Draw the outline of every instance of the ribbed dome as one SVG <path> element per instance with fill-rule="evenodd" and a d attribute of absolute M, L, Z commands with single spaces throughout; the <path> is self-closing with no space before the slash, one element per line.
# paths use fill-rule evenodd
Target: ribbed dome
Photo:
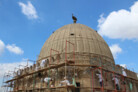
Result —
<path fill-rule="evenodd" d="M 95 31 L 87 26 L 86 26 L 82 24 L 77 24 L 79 23 L 75 24 L 75 23 L 73 24 L 69 24 L 62 27 L 55 31 L 49 38 L 45 43 L 42 48 L 39 56 L 38 60 L 40 60 L 49 56 L 50 56 L 50 50 L 51 48 L 56 50 L 60 52 L 58 53 L 65 53 L 66 40 L 71 42 L 75 44 L 75 53 L 81 53 L 94 54 L 102 56 L 104 56 L 110 59 L 114 62 L 114 60 L 110 50 L 107 44 L 101 36 Z M 73 51 L 73 46 L 70 44 L 68 44 L 67 47 L 67 53 L 72 53 Z M 54 52 L 52 52 L 52 55 L 57 54 Z"/>

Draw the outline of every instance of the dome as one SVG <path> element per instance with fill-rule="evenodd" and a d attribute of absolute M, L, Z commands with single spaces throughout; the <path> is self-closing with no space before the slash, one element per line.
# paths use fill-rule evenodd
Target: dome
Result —
<path fill-rule="evenodd" d="M 79 53 L 80 54 L 90 54 L 102 56 L 107 58 L 111 60 L 110 61 L 114 63 L 114 60 L 111 52 L 108 45 L 107 44 L 101 36 L 95 31 L 89 27 L 85 25 L 77 23 L 73 23 L 75 24 L 69 24 L 62 27 L 55 31 L 44 44 L 41 50 L 39 57 L 38 56 L 38 61 L 39 61 L 48 57 L 49 56 L 50 56 L 50 49 L 55 49 L 53 50 L 59 51 L 59 54 L 64 53 L 65 53 L 66 44 L 66 40 L 74 44 L 74 47 L 73 46 L 72 44 L 68 44 L 67 47 L 67 53 L 73 53 L 73 48 L 75 47 L 75 54 Z M 54 51 L 53 51 L 51 54 L 52 55 L 54 55 L 58 53 Z"/>

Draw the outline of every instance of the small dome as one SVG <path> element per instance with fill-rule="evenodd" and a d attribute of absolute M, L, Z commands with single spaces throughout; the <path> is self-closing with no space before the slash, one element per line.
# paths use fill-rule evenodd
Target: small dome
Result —
<path fill-rule="evenodd" d="M 59 53 L 65 53 L 66 41 L 66 40 L 71 42 L 75 44 L 75 53 L 82 53 L 93 54 L 103 56 L 109 58 L 114 64 L 114 60 L 111 52 L 108 45 L 107 44 L 101 36 L 95 31 L 89 27 L 82 24 L 75 23 L 73 24 L 69 24 L 62 27 L 55 31 L 44 44 L 42 48 L 39 56 L 38 61 L 47 57 L 50 56 L 50 49 L 53 49 L 59 51 Z M 67 47 L 67 53 L 72 53 L 73 51 L 73 46 L 70 44 L 68 44 Z M 52 52 L 52 55 L 56 54 L 56 52 Z"/>

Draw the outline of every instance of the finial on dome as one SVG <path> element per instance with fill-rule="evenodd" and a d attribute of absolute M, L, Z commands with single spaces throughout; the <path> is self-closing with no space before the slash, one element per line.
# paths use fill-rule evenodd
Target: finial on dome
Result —
<path fill-rule="evenodd" d="M 72 13 L 72 18 L 74 23 L 76 23 L 77 19 Z"/>

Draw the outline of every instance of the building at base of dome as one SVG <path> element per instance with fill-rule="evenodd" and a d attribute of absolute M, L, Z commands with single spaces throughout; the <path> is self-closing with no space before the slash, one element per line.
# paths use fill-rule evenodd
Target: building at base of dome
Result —
<path fill-rule="evenodd" d="M 91 59 L 89 55 L 89 63 L 86 63 L 87 59 L 86 59 L 85 63 L 75 63 L 73 59 L 68 59 L 63 60 L 59 58 L 55 59 L 55 60 L 53 63 L 51 58 L 51 64 L 49 60 L 49 64 L 45 63 L 45 66 L 41 66 L 41 64 L 37 65 L 38 63 L 17 72 L 13 79 L 6 81 L 6 83 L 10 84 L 6 87 L 10 87 L 13 89 L 9 90 L 11 89 L 7 90 L 10 92 L 56 92 L 137 92 L 138 90 L 138 80 L 136 75 L 137 74 L 120 66 L 119 65 L 103 63 L 102 61 L 104 61 L 104 59 L 97 56 L 91 57 Z M 99 82 L 99 78 L 96 74 L 100 74 L 102 78 L 103 85 L 101 86 Z M 48 83 L 48 84 L 43 80 L 47 77 L 50 77 L 52 80 L 53 81 Z M 113 80 L 113 78 L 117 78 L 118 80 L 119 90 L 115 90 L 117 89 L 117 86 L 115 84 L 115 80 Z M 69 84 L 62 84 L 61 86 L 61 82 L 65 80 L 63 79 L 66 78 L 69 82 Z M 86 58 L 86 55 L 82 55 L 83 59 Z M 125 70 L 126 75 L 123 75 L 123 73 Z M 97 63 L 97 64 L 94 62 L 99 62 L 101 61 L 102 63 Z M 54 57 L 55 56 L 51 56 L 48 58 L 52 57 Z"/>
<path fill-rule="evenodd" d="M 76 24 L 72 24 L 66 25 L 55 31 L 45 43 L 41 51 L 37 61 L 36 64 L 33 65 L 29 67 L 25 67 L 24 69 L 20 69 L 16 72 L 15 73 L 12 79 L 5 81 L 6 92 L 138 92 L 138 79 L 136 73 L 115 64 L 113 57 L 108 45 L 106 43 L 100 35 L 92 29 L 84 25 L 74 23 Z M 6 78 L 8 77 L 7 75 Z"/>

